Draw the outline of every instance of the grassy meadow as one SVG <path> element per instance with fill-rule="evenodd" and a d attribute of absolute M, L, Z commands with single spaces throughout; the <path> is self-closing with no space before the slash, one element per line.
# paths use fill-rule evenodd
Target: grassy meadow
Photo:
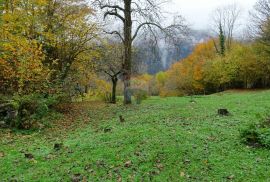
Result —
<path fill-rule="evenodd" d="M 207 96 L 196 96 L 192 103 L 190 97 L 179 97 L 167 98 L 151 97 L 140 105 L 124 106 L 120 104 L 114 105 L 95 102 L 89 102 L 75 103 L 68 107 L 60 117 L 52 113 L 48 120 L 50 127 L 40 131 L 22 131 L 0 130 L 0 181 L 114 181 L 240 181 L 270 181 L 270 150 L 263 148 L 253 148 L 241 143 L 240 132 L 252 123 L 257 123 L 269 117 L 270 105 L 270 91 L 244 92 L 230 91 Z M 226 108 L 231 112 L 229 116 L 219 116 L 216 111 L 221 108 Z M 119 115 L 125 120 L 120 122 Z M 55 144 L 60 144 L 56 148 Z"/>

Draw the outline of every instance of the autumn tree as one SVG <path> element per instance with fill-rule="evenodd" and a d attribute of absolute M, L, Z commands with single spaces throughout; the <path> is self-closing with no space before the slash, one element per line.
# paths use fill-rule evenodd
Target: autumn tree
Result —
<path fill-rule="evenodd" d="M 34 91 L 37 92 L 41 92 L 45 90 L 47 80 L 50 72 L 44 64 L 44 60 L 45 56 L 42 50 L 42 45 L 34 36 L 33 31 L 34 27 L 39 26 L 39 23 L 35 23 L 36 17 L 37 19 L 42 12 L 42 8 L 44 4 L 44 1 L 34 0 L 30 2 L 24 2 L 17 0 L 12 1 L 4 1 L 4 10 L 2 16 L 2 20 L 0 36 L 0 42 L 1 40 L 0 49 L 0 90 L 9 94 L 15 93 L 26 94 Z"/>
<path fill-rule="evenodd" d="M 100 55 L 99 51 L 98 49 L 94 51 L 92 50 L 83 52 L 80 55 L 76 60 L 71 66 L 68 76 L 65 78 L 64 91 L 70 95 L 71 96 L 75 96 L 79 95 L 84 97 L 85 96 L 90 92 L 93 85 L 95 85 L 98 76 L 96 73 L 96 67 L 95 60 L 99 59 Z"/>
<path fill-rule="evenodd" d="M 39 76 L 44 84 L 49 83 L 46 87 L 53 88 L 57 80 L 63 83 L 69 72 L 74 62 L 80 61 L 80 57 L 84 57 L 85 52 L 90 54 L 96 45 L 98 33 L 98 28 L 91 18 L 93 15 L 93 10 L 82 0 L 36 0 L 26 1 L 15 0 L 11 1 L 4 1 L 2 22 L 1 29 L 1 68 L 4 69 L 1 76 L 10 86 L 12 81 L 13 89 L 20 82 L 20 88 L 25 88 L 21 85 L 26 85 L 25 87 L 30 88 L 28 82 Z M 25 76 L 17 73 L 22 71 L 29 76 Z M 42 87 L 38 90 L 46 91 Z M 12 78 L 10 77 L 16 75 Z"/>
<path fill-rule="evenodd" d="M 67 77 L 73 63 L 78 59 L 80 55 L 86 52 L 91 53 L 89 51 L 93 50 L 96 45 L 99 30 L 97 24 L 92 20 L 93 14 L 93 10 L 89 6 L 84 0 L 46 0 L 45 11 L 43 15 L 44 31 L 42 35 L 42 39 L 44 40 L 44 50 L 46 54 L 46 61 L 50 66 L 58 71 L 60 75 L 60 79 L 63 80 Z"/>
<path fill-rule="evenodd" d="M 204 71 L 205 73 L 204 67 L 207 63 L 209 61 L 215 58 L 216 56 L 215 50 L 213 42 L 209 40 L 209 41 L 196 45 L 194 49 L 193 53 L 186 58 L 172 65 L 170 69 L 166 73 L 167 77 L 165 85 L 168 91 L 174 93 L 175 95 L 179 95 L 183 94 L 192 95 L 203 92 L 205 88 L 204 77 Z"/>
<path fill-rule="evenodd" d="M 117 35 L 123 43 L 124 49 L 124 61 L 123 68 L 124 94 L 124 104 L 131 104 L 131 83 L 130 85 L 132 62 L 132 44 L 139 35 L 142 30 L 146 30 L 151 33 L 155 34 L 157 29 L 163 32 L 168 35 L 175 30 L 182 30 L 186 27 L 183 24 L 183 19 L 180 17 L 174 19 L 174 24 L 166 26 L 161 25 L 162 13 L 161 6 L 166 1 L 146 0 L 139 1 L 131 0 L 122 0 L 124 1 L 112 0 L 108 1 L 102 0 L 95 0 L 94 3 L 99 6 L 103 14 L 104 20 L 108 20 L 110 17 L 115 19 L 113 20 L 119 20 L 122 28 L 120 30 L 116 28 L 114 31 L 105 31 L 108 33 Z M 112 27 L 109 28 L 112 29 Z"/>

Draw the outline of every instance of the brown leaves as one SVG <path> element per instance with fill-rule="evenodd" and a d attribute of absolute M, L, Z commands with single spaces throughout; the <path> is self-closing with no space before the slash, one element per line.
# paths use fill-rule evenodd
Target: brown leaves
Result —
<path fill-rule="evenodd" d="M 180 175 L 181 177 L 185 177 L 185 173 L 182 171 L 181 170 Z"/>
<path fill-rule="evenodd" d="M 72 175 L 71 180 L 73 182 L 79 182 L 84 180 L 82 179 L 84 179 L 82 175 L 78 173 L 79 174 L 76 174 Z"/>
<path fill-rule="evenodd" d="M 232 180 L 236 177 L 234 175 L 231 175 L 226 177 L 228 180 Z"/>
<path fill-rule="evenodd" d="M 127 162 L 126 161 L 124 165 L 127 169 L 128 168 L 132 166 L 132 161 L 128 161 Z"/>
<path fill-rule="evenodd" d="M 0 158 L 6 157 L 5 156 L 4 152 L 0 152 Z"/>

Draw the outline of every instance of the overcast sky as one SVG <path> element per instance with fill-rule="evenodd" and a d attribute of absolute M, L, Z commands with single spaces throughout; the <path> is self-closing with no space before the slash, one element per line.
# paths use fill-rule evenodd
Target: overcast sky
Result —
<path fill-rule="evenodd" d="M 191 24 L 193 28 L 198 29 L 208 29 L 210 23 L 209 23 L 211 12 L 218 7 L 226 5 L 235 3 L 241 7 L 242 11 L 242 24 L 246 23 L 248 20 L 248 13 L 253 7 L 257 0 L 172 0 L 172 4 L 171 2 L 169 6 L 169 11 L 176 12 L 178 12 L 185 17 L 187 21 Z"/>

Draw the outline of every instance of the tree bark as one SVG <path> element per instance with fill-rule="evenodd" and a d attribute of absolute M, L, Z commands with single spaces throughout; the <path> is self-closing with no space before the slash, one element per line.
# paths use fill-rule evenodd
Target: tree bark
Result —
<path fill-rule="evenodd" d="M 131 78 L 131 68 L 132 48 L 132 28 L 131 9 L 131 0 L 125 0 L 125 10 L 124 15 L 125 13 L 124 32 L 124 57 L 123 72 L 124 92 L 124 104 L 131 104 L 131 86 L 130 82 Z"/>
<path fill-rule="evenodd" d="M 85 94 L 88 94 L 88 92 L 89 88 L 88 90 L 88 85 L 85 85 Z"/>
<path fill-rule="evenodd" d="M 117 75 L 116 77 L 112 77 L 112 82 L 113 86 L 112 84 L 112 90 L 111 103 L 115 104 L 116 102 L 116 89 L 118 80 Z"/>

